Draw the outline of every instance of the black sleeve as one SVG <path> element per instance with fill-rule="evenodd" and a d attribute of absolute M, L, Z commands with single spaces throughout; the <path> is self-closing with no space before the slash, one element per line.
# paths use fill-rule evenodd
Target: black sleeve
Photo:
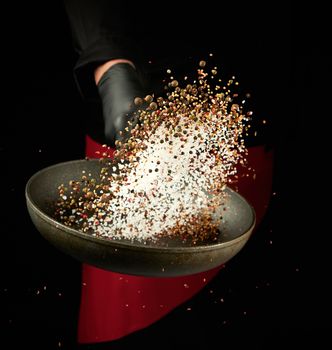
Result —
<path fill-rule="evenodd" d="M 94 96 L 97 92 L 94 81 L 94 76 L 93 72 L 97 65 L 112 59 L 123 58 L 128 59 L 134 62 L 139 60 L 134 55 L 137 51 L 134 47 L 131 28 L 130 27 L 132 13 L 130 4 L 126 1 L 98 0 L 64 0 L 65 7 L 71 27 L 74 47 L 78 55 L 78 58 L 74 68 L 75 79 L 81 92 L 84 97 Z"/>

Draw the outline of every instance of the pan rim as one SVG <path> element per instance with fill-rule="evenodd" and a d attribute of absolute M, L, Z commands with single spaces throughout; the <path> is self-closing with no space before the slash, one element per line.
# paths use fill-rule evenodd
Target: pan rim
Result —
<path fill-rule="evenodd" d="M 228 241 L 214 243 L 203 245 L 198 245 L 178 247 L 170 246 L 155 246 L 137 242 L 124 241 L 120 239 L 112 239 L 100 237 L 95 237 L 90 234 L 82 232 L 76 229 L 71 228 L 56 220 L 42 211 L 33 200 L 30 191 L 31 185 L 36 178 L 41 174 L 54 168 L 63 166 L 67 164 L 71 164 L 87 162 L 91 161 L 95 162 L 99 162 L 99 159 L 84 158 L 84 159 L 66 161 L 48 166 L 38 171 L 31 176 L 27 182 L 25 188 L 25 195 L 28 207 L 30 206 L 35 214 L 39 216 L 46 223 L 59 229 L 65 233 L 70 234 L 78 238 L 87 240 L 96 244 L 110 246 L 110 248 L 126 249 L 135 251 L 140 250 L 164 253 L 190 253 L 203 251 L 204 252 L 229 247 L 236 244 L 240 241 L 251 235 L 256 223 L 256 215 L 253 206 L 244 197 L 234 190 L 227 186 L 228 191 L 232 192 L 248 205 L 251 213 L 251 222 L 247 229 L 243 231 L 240 235 L 235 238 Z"/>

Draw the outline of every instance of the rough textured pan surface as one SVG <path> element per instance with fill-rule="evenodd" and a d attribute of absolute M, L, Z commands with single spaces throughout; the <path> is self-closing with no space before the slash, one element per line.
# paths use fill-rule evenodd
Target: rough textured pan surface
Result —
<path fill-rule="evenodd" d="M 245 199 L 230 188 L 226 188 L 227 196 L 224 204 L 225 208 L 221 208 L 223 217 L 218 241 L 201 243 L 195 245 L 187 244 L 175 239 L 169 238 L 152 243 L 135 242 L 124 240 L 113 240 L 94 237 L 90 235 L 68 227 L 53 219 L 54 204 L 58 198 L 58 192 L 57 187 L 62 183 L 67 184 L 70 180 L 81 179 L 83 169 L 98 178 L 100 166 L 99 160 L 76 160 L 54 165 L 41 170 L 32 176 L 26 184 L 26 198 L 28 211 L 35 226 L 42 236 L 57 248 L 78 260 L 104 269 L 127 274 L 162 277 L 177 276 L 197 273 L 211 269 L 224 263 L 237 254 L 247 242 L 255 225 L 255 214 L 253 209 Z"/>

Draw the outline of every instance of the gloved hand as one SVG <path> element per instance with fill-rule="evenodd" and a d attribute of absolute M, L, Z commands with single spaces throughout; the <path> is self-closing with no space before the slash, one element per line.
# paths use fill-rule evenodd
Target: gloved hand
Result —
<path fill-rule="evenodd" d="M 124 130 L 128 125 L 128 120 L 132 120 L 132 116 L 137 107 L 134 103 L 135 97 L 144 97 L 144 92 L 143 85 L 135 68 L 131 65 L 127 63 L 117 63 L 107 70 L 102 76 L 97 85 L 103 108 L 104 128 L 105 136 L 109 146 L 114 146 L 115 140 L 120 140 L 129 136 L 129 133 Z M 124 136 L 120 136 L 120 131 L 122 131 Z"/>

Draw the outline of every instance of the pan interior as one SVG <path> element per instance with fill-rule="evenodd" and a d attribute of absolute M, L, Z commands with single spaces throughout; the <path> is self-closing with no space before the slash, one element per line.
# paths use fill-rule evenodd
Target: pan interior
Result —
<path fill-rule="evenodd" d="M 82 171 L 90 175 L 98 180 L 101 166 L 99 160 L 78 160 L 58 164 L 44 169 L 34 175 L 29 181 L 27 185 L 26 192 L 27 197 L 35 207 L 39 213 L 54 221 L 54 225 L 60 224 L 53 219 L 54 205 L 58 198 L 58 186 L 62 184 L 67 184 L 71 180 L 80 180 L 82 176 Z M 217 241 L 211 242 L 200 242 L 195 244 L 196 248 L 198 246 L 214 245 L 236 239 L 248 231 L 252 226 L 254 222 L 254 214 L 252 209 L 245 199 L 231 189 L 226 188 L 227 196 L 222 207 L 220 207 L 218 212 L 223 218 L 220 228 L 220 233 Z M 126 240 L 116 241 L 130 243 L 139 246 L 159 246 L 178 247 L 193 246 L 190 242 L 185 243 L 178 239 L 172 238 L 164 238 L 154 242 L 134 242 Z M 95 238 L 98 240 L 106 240 L 101 238 Z M 84 233 L 79 234 L 86 235 Z"/>

